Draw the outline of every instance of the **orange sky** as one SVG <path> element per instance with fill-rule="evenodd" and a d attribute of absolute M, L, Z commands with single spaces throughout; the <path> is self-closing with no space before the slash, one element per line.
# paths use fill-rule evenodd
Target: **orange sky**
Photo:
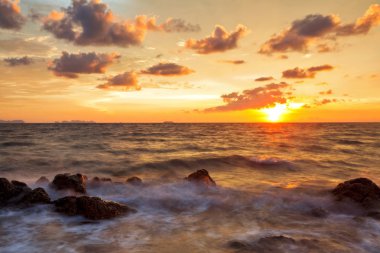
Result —
<path fill-rule="evenodd" d="M 5 120 L 21 119 L 27 122 L 50 122 L 66 120 L 92 120 L 98 122 L 260 122 L 265 121 L 310 122 L 380 121 L 380 51 L 378 47 L 380 40 L 380 1 L 354 0 L 315 1 L 253 0 L 210 0 L 182 1 L 164 0 L 54 1 L 34 0 L 22 1 L 0 0 L 0 119 Z"/>

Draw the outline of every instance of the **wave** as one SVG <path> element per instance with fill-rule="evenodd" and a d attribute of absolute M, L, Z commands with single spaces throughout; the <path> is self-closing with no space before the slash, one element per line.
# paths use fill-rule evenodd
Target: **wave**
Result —
<path fill-rule="evenodd" d="M 157 170 L 168 171 L 176 173 L 180 169 L 191 170 L 195 170 L 204 168 L 209 169 L 215 169 L 219 170 L 237 168 L 235 167 L 254 169 L 277 169 L 285 171 L 295 171 L 299 168 L 290 161 L 283 160 L 278 158 L 270 157 L 266 158 L 254 157 L 247 157 L 239 155 L 231 155 L 229 156 L 225 156 L 206 158 L 173 159 L 162 161 L 144 163 L 133 166 L 128 169 L 113 172 L 114 176 L 120 176 L 136 172 L 147 170 Z"/>
<path fill-rule="evenodd" d="M 35 143 L 31 142 L 14 141 L 7 141 L 9 142 L 4 142 L 0 144 L 1 147 L 13 147 L 28 146 L 32 146 L 36 145 Z"/>

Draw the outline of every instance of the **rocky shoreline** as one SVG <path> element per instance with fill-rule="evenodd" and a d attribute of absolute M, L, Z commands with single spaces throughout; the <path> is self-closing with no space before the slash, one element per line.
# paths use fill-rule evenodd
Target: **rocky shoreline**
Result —
<path fill-rule="evenodd" d="M 97 220 L 108 219 L 137 212 L 138 210 L 128 205 L 102 199 L 97 196 L 87 196 L 87 187 L 102 187 L 104 183 L 119 184 L 128 184 L 134 187 L 144 187 L 143 180 L 135 176 L 128 178 L 124 183 L 120 182 L 112 182 L 112 179 L 96 177 L 89 179 L 86 175 L 79 174 L 57 174 L 51 183 L 45 176 L 40 178 L 35 182 L 39 187 L 32 189 L 25 183 L 13 180 L 11 181 L 5 178 L 0 178 L 0 208 L 25 208 L 37 205 L 53 205 L 56 212 L 71 216 L 79 215 L 91 220 Z M 336 202 L 345 202 L 351 204 L 364 210 L 368 217 L 380 219 L 380 188 L 373 182 L 366 178 L 355 178 L 339 184 L 329 192 Z M 216 183 L 209 174 L 208 171 L 203 169 L 190 174 L 184 180 L 198 187 L 202 188 L 217 187 Z M 70 195 L 54 200 L 53 201 L 43 187 L 48 187 L 53 190 L 58 191 L 68 190 L 80 195 Z M 329 213 L 321 207 L 320 209 L 315 211 L 312 215 L 318 217 L 325 217 Z M 243 247 L 247 243 L 233 242 L 230 247 Z"/>

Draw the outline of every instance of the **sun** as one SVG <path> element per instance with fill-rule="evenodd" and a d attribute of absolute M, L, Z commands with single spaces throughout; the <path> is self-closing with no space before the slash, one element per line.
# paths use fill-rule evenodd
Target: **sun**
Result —
<path fill-rule="evenodd" d="M 261 109 L 262 112 L 266 114 L 267 120 L 271 122 L 276 122 L 280 121 L 283 114 L 287 112 L 288 108 L 289 107 L 285 104 L 280 104 L 276 103 L 276 104 L 274 107 Z"/>

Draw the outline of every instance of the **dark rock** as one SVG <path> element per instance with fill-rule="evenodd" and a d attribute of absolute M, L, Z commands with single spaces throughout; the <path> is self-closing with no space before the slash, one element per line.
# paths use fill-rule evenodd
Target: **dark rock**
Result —
<path fill-rule="evenodd" d="M 241 241 L 233 240 L 235 241 L 232 241 L 228 242 L 228 247 L 230 247 L 230 248 L 239 250 L 244 249 L 249 249 L 250 247 L 250 245 L 245 242 Z"/>
<path fill-rule="evenodd" d="M 53 201 L 56 207 L 56 211 L 72 216 L 75 215 L 81 215 L 89 219 L 94 220 L 107 219 L 115 217 L 120 215 L 129 213 L 136 212 L 136 210 L 125 205 L 121 204 L 115 202 L 105 201 L 97 197 L 80 196 L 82 197 L 69 196 Z"/>
<path fill-rule="evenodd" d="M 126 183 L 133 185 L 139 186 L 137 185 L 142 185 L 142 179 L 141 179 L 138 177 L 134 176 L 129 178 L 126 180 Z"/>
<path fill-rule="evenodd" d="M 37 189 L 33 189 L 30 193 L 29 191 L 22 199 L 21 202 L 24 204 L 47 204 L 51 203 L 50 197 L 49 196 L 43 188 L 35 188 Z"/>
<path fill-rule="evenodd" d="M 46 185 L 50 183 L 50 182 L 45 176 L 41 176 L 36 182 L 36 184 L 42 185 Z"/>
<path fill-rule="evenodd" d="M 314 208 L 310 211 L 310 215 L 318 218 L 325 218 L 329 215 L 327 211 L 322 208 Z"/>
<path fill-rule="evenodd" d="M 50 203 L 50 199 L 48 195 L 43 188 L 38 188 L 31 190 L 25 183 L 17 181 L 13 181 L 10 183 L 6 178 L 0 178 L 0 206 L 8 206 L 25 207 L 34 204 Z"/>
<path fill-rule="evenodd" d="M 373 212 L 369 212 L 367 215 L 367 216 L 377 220 L 380 220 L 380 212 L 378 211 L 371 211 Z"/>
<path fill-rule="evenodd" d="M 55 189 L 60 190 L 66 190 L 68 189 L 73 190 L 76 192 L 82 193 L 86 193 L 86 177 L 79 173 L 74 175 L 66 174 L 60 174 L 56 175 L 52 183 L 51 184 Z"/>
<path fill-rule="evenodd" d="M 191 174 L 186 178 L 185 179 L 190 182 L 196 183 L 205 186 L 216 186 L 216 185 L 215 181 L 211 178 L 207 170 L 203 169 L 201 170 L 199 170 Z"/>
<path fill-rule="evenodd" d="M 28 187 L 26 183 L 14 180 L 11 181 L 11 182 L 14 186 L 19 187 Z"/>
<path fill-rule="evenodd" d="M 337 200 L 340 201 L 345 199 L 349 199 L 359 204 L 364 207 L 368 208 L 369 207 L 373 207 L 380 204 L 380 189 L 375 183 L 370 180 L 366 178 L 358 178 L 356 179 L 348 180 L 338 185 L 332 192 L 336 197 Z"/>

